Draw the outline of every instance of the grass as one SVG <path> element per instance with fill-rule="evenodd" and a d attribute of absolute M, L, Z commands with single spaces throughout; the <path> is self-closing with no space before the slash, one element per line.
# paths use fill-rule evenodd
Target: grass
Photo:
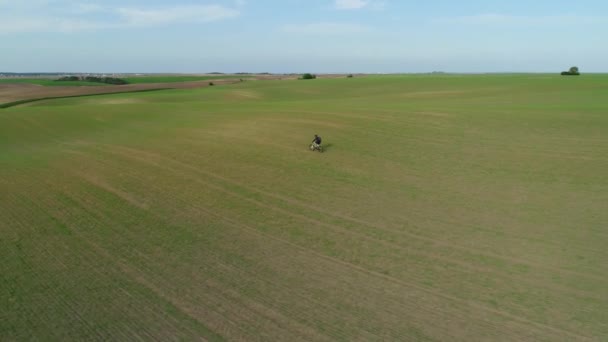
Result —
<path fill-rule="evenodd" d="M 45 86 L 103 86 L 108 84 L 102 83 L 81 81 L 58 81 L 51 79 L 41 79 L 19 78 L 8 78 L 4 79 L 0 79 L 0 84 L 31 84 Z"/>
<path fill-rule="evenodd" d="M 47 97 L 27 99 L 4 103 L 0 103 L 0 109 L 4 109 L 34 102 L 63 99 L 70 98 L 85 97 L 106 95 L 104 94 L 81 94 L 77 95 L 69 95 L 61 96 Z M 131 90 L 119 92 L 114 92 L 114 94 L 137 93 L 159 91 L 166 90 L 166 88 L 160 88 L 156 89 L 151 89 Z"/>
<path fill-rule="evenodd" d="M 222 79 L 241 78 L 245 79 L 249 77 L 245 75 L 241 76 L 229 75 L 220 75 L 216 76 L 148 76 L 128 77 L 124 79 L 131 84 L 152 83 L 170 83 L 181 82 L 200 81 Z"/>
<path fill-rule="evenodd" d="M 608 335 L 607 244 L 608 156 L 608 76 L 597 75 L 569 78 L 547 75 L 440 75 L 250 82 L 192 90 L 174 90 L 41 101 L 0 111 L 0 275 L 0 336 L 9 340 L 121 339 L 298 340 L 599 340 Z M 306 147 L 316 132 L 324 138 L 326 153 L 311 153 Z"/>
<path fill-rule="evenodd" d="M 216 76 L 146 76 L 128 77 L 122 78 L 130 84 L 162 83 L 169 83 L 212 80 L 239 78 L 245 79 L 252 76 L 242 75 L 220 75 Z M 53 79 L 20 78 L 19 78 L 7 78 L 3 79 L 0 79 L 0 84 L 32 84 L 44 86 L 98 86 L 109 85 L 104 83 L 80 81 L 57 81 Z"/>

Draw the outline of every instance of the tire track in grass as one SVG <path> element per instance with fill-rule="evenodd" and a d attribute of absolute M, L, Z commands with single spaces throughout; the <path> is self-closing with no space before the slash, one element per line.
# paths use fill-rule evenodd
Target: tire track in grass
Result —
<path fill-rule="evenodd" d="M 161 299 L 167 299 L 157 294 L 155 287 L 150 287 L 150 283 L 146 281 L 144 277 L 133 268 L 128 267 L 122 260 L 118 260 L 106 250 L 101 247 L 91 238 L 86 237 L 83 233 L 79 233 L 79 237 L 93 249 L 111 264 L 115 265 L 122 273 L 128 276 L 132 281 L 158 296 Z M 75 208 L 85 212 L 89 218 L 84 224 L 92 227 L 108 225 L 112 221 L 107 221 L 108 217 L 104 217 L 104 214 L 95 208 L 95 203 L 88 203 L 91 207 L 78 204 L 88 202 L 81 197 L 77 197 L 67 189 L 63 188 L 56 188 L 55 193 L 61 193 L 72 200 L 70 208 Z M 174 317 L 173 322 L 180 327 L 171 330 L 176 331 L 184 330 L 183 324 Z M 158 317 L 157 321 L 161 322 L 165 321 L 164 316 L 154 311 L 150 311 L 153 315 Z M 158 303 L 147 299 L 145 307 L 158 306 Z M 211 339 L 221 340 L 220 336 L 215 336 L 210 329 L 207 333 Z M 198 333 L 193 335 L 200 335 L 200 328 L 206 329 L 204 325 L 199 327 Z M 117 232 L 116 236 L 120 236 L 122 232 Z M 75 212 L 73 215 L 82 216 Z M 51 188 L 54 184 L 47 184 Z M 175 303 L 165 302 L 171 305 Z M 179 311 L 187 315 L 187 312 Z M 65 222 L 69 225 L 69 220 Z M 77 231 L 77 226 L 73 228 Z"/>
<path fill-rule="evenodd" d="M 390 229 L 384 229 L 370 223 L 360 220 L 341 215 L 337 215 L 291 199 L 259 190 L 241 183 L 236 182 L 232 182 L 224 177 L 211 174 L 186 164 L 181 163 L 183 166 L 195 171 L 200 174 L 222 181 L 232 183 L 232 187 L 236 186 L 286 202 L 330 216 L 356 223 L 368 228 L 377 229 L 382 229 L 398 235 L 404 235 L 404 232 Z M 477 265 L 473 266 L 468 263 L 430 253 L 422 251 L 414 251 L 410 249 L 408 252 L 457 265 L 473 272 L 477 272 L 481 271 L 488 272 L 505 277 L 509 279 L 517 278 L 519 281 L 537 285 L 537 283 L 527 277 L 520 276 L 518 277 L 512 275 L 508 277 L 499 272 L 494 269 Z M 260 202 L 237 193 L 231 192 L 232 195 L 237 196 L 254 204 L 297 217 L 308 221 L 315 224 L 326 225 L 328 224 L 302 215 L 292 213 L 276 207 L 267 205 L 268 201 Z M 565 291 L 572 294 L 588 296 L 592 294 L 575 290 L 562 286 L 547 283 L 544 287 L 548 286 L 562 292 Z M 448 243 L 438 243 L 434 240 L 425 240 L 433 245 L 440 245 L 446 247 L 453 247 Z M 392 246 L 396 248 L 402 248 L 403 246 L 382 240 L 373 240 L 380 241 L 388 246 Z M 227 190 L 213 184 L 219 191 Z M 569 271 L 560 270 L 559 274 L 565 273 L 569 275 Z M 343 232 L 353 232 L 340 227 Z M 596 299 L 605 300 L 605 298 L 596 296 Z M 364 239 L 375 239 L 365 235 Z M 509 260 L 520 264 L 521 260 L 517 259 L 517 261 Z M 335 225 L 330 224 L 328 228 L 335 228 Z M 201 179 L 194 179 L 194 181 L 201 183 Z M 597 279 L 606 280 L 603 278 L 597 277 Z M 472 253 L 468 249 L 466 253 Z M 408 237 L 411 235 L 405 233 Z M 575 275 L 580 276 L 577 272 Z M 492 257 L 497 257 L 493 254 Z M 528 264 L 523 265 L 533 266 Z"/>
<path fill-rule="evenodd" d="M 303 220 L 307 221 L 316 225 L 324 226 L 331 229 L 340 230 L 344 233 L 354 234 L 363 239 L 383 244 L 388 247 L 401 248 L 404 246 L 388 241 L 371 237 L 364 234 L 360 234 L 336 225 L 327 223 L 304 215 L 294 213 L 290 211 L 274 206 L 270 205 L 229 190 L 223 187 L 207 182 L 202 181 L 197 178 L 191 178 L 192 181 L 200 184 L 228 194 L 232 196 L 251 203 L 257 206 L 275 211 Z M 434 259 L 438 259 L 446 262 L 466 268 L 471 271 L 479 271 L 480 267 L 471 268 L 469 264 L 460 262 L 456 260 L 417 250 L 418 251 L 408 251 L 408 252 Z M 487 268 L 481 270 L 490 271 L 492 269 Z"/>
<path fill-rule="evenodd" d="M 37 195 L 37 203 L 45 204 L 45 208 L 44 208 L 33 202 L 40 210 L 46 211 L 48 207 L 52 208 L 57 207 L 57 203 L 55 202 L 49 197 L 44 198 L 43 196 Z M 135 337 L 139 335 L 146 334 L 147 338 L 151 338 L 154 337 L 145 330 L 140 330 L 136 331 L 128 325 L 128 322 L 120 322 L 119 325 L 123 327 L 121 331 L 129 331 L 132 333 L 130 337 Z M 49 216 L 54 220 L 63 221 L 61 216 L 65 215 L 61 208 L 56 208 L 54 213 Z M 106 273 L 100 273 L 93 265 L 89 263 L 91 265 L 90 270 L 97 274 L 102 278 L 108 277 Z M 119 289 L 125 293 L 131 293 L 126 289 L 119 285 Z M 165 321 L 163 316 L 158 316 L 157 322 L 161 322 Z M 119 336 L 117 335 L 112 335 L 116 338 L 126 338 L 129 336 L 123 335 Z M 72 230 L 72 233 L 78 234 L 78 229 L 77 227 Z M 80 255 L 88 255 L 81 250 L 79 250 Z M 139 305 L 138 308 L 146 308 L 149 306 L 143 305 L 144 306 Z M 49 188 L 53 188 L 52 183 L 47 184 Z M 89 254 L 93 257 L 99 257 L 94 254 Z M 173 331 L 179 331 L 176 329 L 167 329 Z M 185 329 L 182 325 L 181 330 Z M 100 338 L 104 338 L 104 336 L 99 336 Z M 153 313 L 155 312 L 148 312 L 148 314 Z M 81 260 L 88 260 L 85 258 Z M 170 334 L 166 337 L 172 336 Z"/>
<path fill-rule="evenodd" d="M 171 202 L 180 202 L 178 201 L 177 201 L 173 199 L 172 198 Z M 314 339 L 318 340 L 318 338 L 316 338 Z M 162 191 L 159 192 L 162 193 Z"/>
<path fill-rule="evenodd" d="M 506 312 L 489 308 L 483 305 L 475 304 L 477 306 L 482 310 L 485 310 L 500 315 L 508 317 L 516 321 L 537 326 L 545 329 L 564 334 L 580 338 L 580 336 L 567 331 L 566 331 L 538 322 L 521 317 L 515 316 Z M 433 290 L 431 290 L 421 287 L 422 288 L 435 294 L 435 295 L 446 296 L 452 300 L 462 301 L 462 299 L 441 293 L 438 293 Z M 160 168 L 166 168 L 166 166 L 162 166 L 157 163 L 151 162 L 149 156 L 143 160 L 150 164 L 156 166 Z M 130 158 L 134 158 L 132 153 L 137 152 L 142 152 L 137 150 L 132 152 L 132 149 Z M 163 160 L 164 163 L 172 161 L 169 159 L 167 160 Z M 420 287 L 419 285 L 415 284 L 411 284 L 409 285 Z M 156 155 L 154 159 L 159 159 Z M 358 265 L 350 264 L 354 266 Z"/>
<path fill-rule="evenodd" d="M 35 215 L 34 213 L 39 210 L 38 206 L 28 197 L 22 195 L 20 199 L 12 195 L 12 199 L 5 201 L 15 214 L 27 208 L 21 215 L 13 216 L 10 221 L 13 225 L 13 229 L 23 234 L 36 236 L 42 233 L 40 227 L 48 225 L 39 220 L 32 224 L 32 218 L 38 218 L 43 215 Z M 59 304 L 63 311 L 72 313 L 72 314 L 84 329 L 84 333 L 90 337 L 95 336 L 100 339 L 104 336 L 86 320 L 85 320 L 75 307 L 64 301 Z M 57 249 L 51 251 L 47 245 L 42 245 L 39 243 L 31 246 L 37 248 L 29 255 L 35 255 L 36 258 L 45 259 L 45 266 L 50 262 L 61 266 L 59 268 L 68 268 L 63 261 L 57 257 Z M 45 290 L 50 292 L 45 298 L 62 298 L 61 287 L 47 287 L 47 285 L 43 285 Z M 33 311 L 28 313 L 24 313 L 24 317 L 35 317 L 41 314 Z M 53 244 L 56 247 L 66 247 L 65 244 L 57 245 L 59 241 Z M 33 298 L 43 295 L 40 293 L 33 293 Z M 32 272 L 32 269 L 25 269 L 24 272 Z M 49 324 L 45 321 L 51 321 L 47 318 L 42 324 Z M 36 283 L 41 284 L 46 283 L 36 280 Z M 63 336 L 56 335 L 57 339 Z M 37 262 L 33 265 L 38 265 L 41 263 Z M 22 249 L 20 253 L 26 253 Z M 40 274 L 35 277 L 40 278 Z M 49 241 L 46 238 L 45 243 Z M 33 229 L 35 226 L 39 228 Z M 27 219 L 22 219 L 27 216 Z M 34 326 L 35 324 L 31 321 Z"/>
<path fill-rule="evenodd" d="M 28 214 L 32 212 L 34 208 L 28 198 L 14 194 L 10 200 L 3 201 L 12 209 L 13 216 L 11 221 L 20 232 L 27 232 L 34 235 L 42 233 L 40 227 L 33 232 L 31 228 L 39 225 L 31 225 L 31 216 L 25 214 L 17 215 L 17 213 L 25 208 Z M 60 266 L 60 268 L 65 268 L 63 262 L 50 251 L 47 246 L 38 244 L 35 247 L 35 257 L 44 257 L 44 259 L 51 260 Z M 59 288 L 52 288 L 36 279 L 36 284 L 38 284 L 37 293 L 32 294 L 35 296 L 40 296 L 44 293 L 50 293 L 43 298 L 50 299 L 61 298 Z M 92 331 L 88 325 L 83 321 L 81 316 L 68 305 L 70 304 L 64 301 L 55 303 L 65 311 L 71 310 L 75 318 L 83 324 L 88 333 Z M 30 224 L 23 224 L 23 217 L 28 217 Z M 33 272 L 30 266 L 22 271 L 29 272 Z M 26 317 L 37 315 L 31 311 Z M 25 255 L 21 255 L 20 258 L 24 259 Z M 37 279 L 41 275 L 36 275 Z M 31 263 L 33 264 L 38 265 L 38 263 Z M 20 252 L 24 252 L 21 248 Z M 55 336 L 59 338 L 62 336 Z"/>
<path fill-rule="evenodd" d="M 546 235 L 540 235 L 536 240 L 532 239 L 531 241 L 535 241 L 537 242 L 542 240 L 545 245 L 549 244 L 554 247 L 554 250 L 558 250 L 564 246 L 558 242 L 547 240 Z M 580 250 L 584 250 L 592 252 L 596 254 L 603 250 L 593 249 L 589 248 L 585 243 L 575 245 Z M 448 221 L 445 220 L 441 220 L 433 216 L 430 217 L 425 215 L 425 220 L 444 223 Z M 287 147 L 269 143 L 264 143 L 264 145 L 272 146 L 274 148 L 281 148 L 284 150 L 291 150 Z M 252 139 L 230 136 L 231 140 L 239 139 L 244 142 L 251 143 Z M 502 229 L 490 229 L 486 228 L 484 230 L 503 234 L 507 233 Z M 484 253 L 491 253 L 494 255 L 503 255 L 504 258 L 516 258 L 516 260 L 526 260 L 520 258 L 484 251 Z M 198 156 L 195 154 L 189 154 L 186 152 L 182 152 L 183 155 L 187 155 L 190 158 L 196 160 Z M 541 265 L 544 267 L 551 267 L 538 262 L 529 260 L 526 262 L 531 262 L 538 266 Z M 510 233 L 513 239 L 524 239 L 524 237 Z M 458 245 L 469 250 L 471 249 L 471 246 L 463 246 L 452 242 L 450 245 L 454 246 Z M 577 272 L 576 270 L 559 268 L 563 272 Z M 584 275 L 589 276 L 593 276 L 592 274 L 586 273 L 578 272 L 578 276 Z M 224 135 L 213 132 L 206 134 L 217 134 L 218 136 L 225 137 Z M 192 142 L 200 142 L 200 140 L 186 139 Z M 242 187 L 248 187 L 240 183 L 236 183 Z M 419 234 L 414 234 L 418 236 L 424 236 Z M 571 242 L 570 246 L 574 246 L 572 242 Z M 377 224 L 371 224 L 373 225 L 378 226 Z M 528 237 L 526 241 L 530 240 Z M 213 175 L 217 177 L 217 174 Z M 251 190 L 255 191 L 257 190 L 251 189 Z M 369 225 L 372 223 L 366 223 Z M 413 234 L 415 233 L 409 232 L 409 233 Z M 554 267 L 552 268 L 556 269 L 558 268 Z M 178 160 L 172 159 L 176 161 Z"/>
<path fill-rule="evenodd" d="M 79 202 L 83 202 L 83 198 L 79 198 L 78 201 Z M 124 237 L 125 233 L 125 232 L 123 232 L 122 234 Z M 110 225 L 113 226 L 114 226 L 114 224 Z M 219 289 L 219 286 L 218 287 Z"/>
<path fill-rule="evenodd" d="M 148 283 L 131 268 L 118 260 L 106 250 L 102 248 L 93 240 L 84 236 L 85 235 L 77 231 L 77 226 L 72 229 L 78 237 L 94 252 L 97 258 L 105 259 L 104 264 L 108 264 L 116 266 L 121 275 L 126 275 L 136 284 L 143 286 L 144 290 L 158 295 L 153 287 Z M 146 312 L 146 316 L 156 317 L 155 322 L 160 322 L 169 323 L 167 320 L 166 311 L 162 312 L 157 311 L 159 306 L 166 306 L 167 302 L 162 305 L 156 301 L 149 299 L 145 299 L 144 305 L 138 305 L 139 309 L 143 308 Z M 167 331 L 168 334 L 166 338 L 173 336 L 176 331 L 189 331 L 191 336 L 200 336 L 203 326 L 199 326 L 196 332 L 190 327 L 184 326 L 183 321 L 178 321 L 176 317 L 172 317 L 170 328 L 165 328 L 161 331 Z M 98 220 L 94 221 L 87 220 L 92 227 L 102 224 L 107 224 L 107 221 Z M 214 336 L 210 330 L 204 335 L 211 340 L 222 340 L 218 336 Z M 88 217 L 92 216 L 90 211 L 88 211 L 82 207 L 74 206 L 70 206 L 73 208 L 78 208 L 89 214 Z M 158 336 L 152 335 L 152 332 L 148 332 L 148 338 L 158 338 Z M 64 218 L 63 223 L 70 226 L 69 220 Z M 131 292 L 124 288 L 120 288 L 124 292 L 131 295 Z M 161 299 L 166 299 L 161 296 L 158 297 Z M 136 332 L 133 336 L 138 336 Z M 67 196 L 71 196 L 70 195 L 63 193 Z"/>
<path fill-rule="evenodd" d="M 273 193 L 270 193 L 220 175 L 208 172 L 171 158 L 166 158 L 162 162 L 172 162 L 176 164 L 192 170 L 206 177 L 215 179 L 217 181 L 227 183 L 232 187 L 242 188 L 254 193 L 260 194 L 326 215 L 361 225 L 366 227 L 409 237 L 417 238 L 436 245 L 454 248 L 470 253 L 471 247 L 450 243 L 405 231 L 392 229 L 358 219 L 345 215 L 337 214 L 311 205 L 306 203 Z M 478 251 L 479 254 L 488 257 L 500 259 L 528 266 L 549 270 L 563 274 L 567 274 L 575 276 L 588 278 L 605 282 L 606 278 L 587 273 L 584 273 L 552 267 L 527 260 L 499 254 Z M 183 154 L 192 160 L 196 160 L 197 155 L 188 153 Z M 435 221 L 449 224 L 453 222 L 438 219 L 434 219 Z M 160 155 L 155 156 L 159 158 L 165 158 Z M 142 151 L 144 154 L 149 152 Z"/>
<path fill-rule="evenodd" d="M 237 221 L 230 220 L 223 216 L 223 218 L 226 222 L 233 225 L 246 228 L 251 231 L 258 233 L 263 238 L 270 238 L 274 236 L 258 232 L 258 229 L 254 228 L 244 225 Z M 304 250 L 307 253 L 315 253 L 316 256 L 325 256 L 322 254 L 316 254 L 316 252 L 310 249 L 302 247 L 296 244 L 291 243 L 286 240 L 278 238 L 275 240 L 283 243 L 287 243 L 293 247 L 297 246 Z M 376 273 L 363 268 L 359 268 L 357 269 L 362 270 L 368 273 Z M 356 266 L 350 263 L 344 263 L 345 265 Z M 411 287 L 408 283 L 407 287 Z M 401 285 L 405 285 L 401 282 L 400 283 Z M 211 212 L 206 214 L 212 214 Z M 332 260 L 336 260 L 332 258 Z"/>
<path fill-rule="evenodd" d="M 579 248 L 579 250 L 586 250 L 595 252 L 597 254 L 602 249 L 598 249 L 594 250 L 590 249 L 588 245 L 583 242 L 584 243 L 581 243 L 577 244 L 577 248 Z M 550 241 L 551 245 L 554 247 L 554 251 L 558 252 L 559 250 L 562 246 L 559 241 L 558 241 L 552 240 L 554 241 Z M 546 233 L 545 236 L 539 236 L 539 238 L 544 240 L 546 245 L 547 242 Z M 504 230 L 493 230 L 502 234 L 506 233 L 504 231 Z M 339 113 L 327 112 L 324 113 L 328 115 L 332 114 L 336 114 L 339 115 Z M 385 136 L 387 132 L 383 131 L 382 132 L 383 136 Z M 294 111 L 294 113 L 300 113 L 300 111 Z M 516 235 L 513 235 L 519 238 L 521 237 L 517 235 Z M 572 240 L 570 243 L 571 247 L 572 245 Z M 315 112 L 308 112 L 311 113 L 317 113 Z M 522 149 L 525 150 L 527 149 Z M 520 153 L 522 152 L 517 152 Z M 575 271 L 577 270 L 572 270 Z"/>

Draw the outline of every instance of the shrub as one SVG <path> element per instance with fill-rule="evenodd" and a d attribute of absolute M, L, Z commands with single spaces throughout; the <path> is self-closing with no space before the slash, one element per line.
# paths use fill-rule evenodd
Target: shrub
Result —
<path fill-rule="evenodd" d="M 61 78 L 60 78 L 54 81 L 78 81 L 81 79 L 77 76 L 66 76 Z"/>
<path fill-rule="evenodd" d="M 101 77 L 89 76 L 85 77 L 71 76 L 67 76 L 61 78 L 55 81 L 83 81 L 99 83 L 103 83 L 117 85 L 123 85 L 128 84 L 128 82 L 122 79 L 109 77 Z"/>
<path fill-rule="evenodd" d="M 560 74 L 563 76 L 576 76 L 580 75 L 580 73 L 578 67 L 574 66 L 570 68 L 569 71 L 564 71 Z"/>
<path fill-rule="evenodd" d="M 301 79 L 307 80 L 312 79 L 316 79 L 316 75 L 308 73 L 306 73 L 302 75 Z"/>
<path fill-rule="evenodd" d="M 351 74 L 347 75 L 347 78 L 351 78 L 355 77 Z"/>
<path fill-rule="evenodd" d="M 209 86 L 214 86 L 214 83 L 213 82 L 209 82 Z"/>

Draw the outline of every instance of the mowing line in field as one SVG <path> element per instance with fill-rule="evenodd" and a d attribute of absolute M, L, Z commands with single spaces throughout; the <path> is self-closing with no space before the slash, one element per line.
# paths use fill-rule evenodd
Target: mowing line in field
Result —
<path fill-rule="evenodd" d="M 457 249 L 466 252 L 470 251 L 470 246 L 463 246 L 428 237 L 418 235 L 407 231 L 390 229 L 347 216 L 324 211 L 306 204 L 302 204 L 299 206 L 309 209 L 314 210 L 320 213 L 371 228 L 406 236 L 424 241 L 434 245 Z M 156 159 L 162 162 L 169 162 L 212 178 L 230 183 L 242 188 L 261 194 L 268 194 L 255 188 L 203 170 L 173 159 L 164 157 L 160 155 L 141 150 L 135 150 L 131 148 L 123 147 L 112 145 L 112 148 L 119 148 L 123 149 L 129 153 L 128 157 L 133 158 L 133 152 L 145 155 L 149 158 Z M 492 253 L 478 251 L 477 253 L 484 256 L 500 259 L 538 268 L 550 270 L 559 273 L 570 274 L 579 277 L 584 277 L 600 281 L 606 281 L 604 277 L 569 270 L 565 270 L 535 263 L 528 260 Z M 205 184 L 218 190 L 222 190 L 234 196 L 270 209 L 281 212 L 290 214 L 307 220 L 312 223 L 326 225 L 326 223 L 297 214 L 291 213 L 282 209 L 266 205 L 266 204 L 227 190 L 217 185 L 202 181 L 198 177 L 192 180 Z M 161 164 L 152 162 L 145 157 L 142 157 L 137 159 L 139 160 L 161 168 Z M 284 198 L 273 196 L 279 200 L 284 201 Z M 340 227 L 338 228 L 346 232 L 352 232 Z M 186 156 L 196 156 L 186 152 Z M 361 237 L 369 238 L 369 236 L 361 235 Z M 337 228 L 339 226 L 329 225 Z M 292 203 L 297 202 L 294 199 Z"/>
<path fill-rule="evenodd" d="M 125 154 L 130 158 L 135 158 L 154 166 L 161 168 L 167 168 L 167 167 L 150 160 L 150 156 L 153 159 L 159 159 L 164 162 L 169 161 L 176 163 L 182 167 L 187 167 L 189 168 L 187 164 L 176 162 L 170 159 L 151 154 L 140 150 L 135 150 L 128 148 L 125 150 L 130 154 Z M 522 317 L 518 317 L 503 311 L 493 309 L 476 304 L 480 309 L 484 308 L 488 311 L 522 322 L 526 322 L 530 324 L 548 328 L 557 332 L 562 330 L 541 323 L 526 319 Z M 442 297 L 461 302 L 462 299 L 441 293 L 422 287 L 419 288 L 428 292 Z M 363 269 L 374 274 L 382 275 L 384 277 L 387 275 L 366 269 L 360 266 L 349 263 L 346 263 L 355 267 Z M 390 277 L 404 285 L 409 284 L 418 289 L 418 284 L 406 283 L 398 279 Z M 139 153 L 143 153 L 147 155 L 147 158 L 141 157 L 134 157 L 133 152 Z M 213 188 L 221 191 L 222 187 L 214 186 L 210 184 L 206 184 Z M 251 200 L 235 193 L 231 195 L 236 195 L 242 199 L 247 200 Z M 177 170 L 168 167 L 168 170 L 175 174 Z M 341 227 L 333 226 L 328 226 L 329 228 L 338 229 L 342 229 Z M 272 206 L 265 206 L 276 211 L 277 208 L 273 208 Z M 315 223 L 323 224 L 325 223 L 315 221 Z M 303 219 L 309 219 L 305 217 L 300 217 Z M 317 252 L 311 251 L 311 253 L 319 253 Z M 192 179 L 197 181 L 197 178 Z M 119 146 L 112 146 L 115 148 Z M 576 336 L 575 334 L 570 336 Z M 249 227 L 252 229 L 256 229 Z M 337 259 L 337 260 L 344 261 Z"/>

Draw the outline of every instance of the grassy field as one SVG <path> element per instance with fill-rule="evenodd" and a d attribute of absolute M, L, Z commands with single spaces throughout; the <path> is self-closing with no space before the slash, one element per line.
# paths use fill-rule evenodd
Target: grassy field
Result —
<path fill-rule="evenodd" d="M 605 340 L 608 328 L 608 76 L 595 75 L 573 78 L 545 75 L 445 75 L 246 82 L 228 86 L 52 100 L 0 111 L 0 340 L 166 340 L 185 339 L 269 341 L 477 340 L 542 341 Z M 326 153 L 311 153 L 306 147 L 316 132 L 324 138 Z"/>
<path fill-rule="evenodd" d="M 211 80 L 240 78 L 245 79 L 252 76 L 242 75 L 243 76 L 235 75 L 199 76 L 181 76 L 146 76 L 128 77 L 122 78 L 130 84 L 164 83 L 186 82 Z M 0 84 L 32 84 L 44 86 L 102 86 L 108 84 L 96 82 L 76 81 L 57 81 L 53 79 L 21 78 L 7 78 L 3 79 L 0 79 Z"/>
<path fill-rule="evenodd" d="M 4 79 L 0 79 L 0 84 L 31 84 L 45 86 L 93 86 L 108 85 L 104 83 L 91 82 L 81 81 L 57 81 L 53 79 L 45 79 L 23 78 L 6 78 Z"/>
<path fill-rule="evenodd" d="M 228 75 L 206 76 L 181 76 L 151 76 L 131 77 L 123 78 L 131 84 L 152 83 L 168 83 L 181 82 L 200 81 L 222 79 L 240 78 L 245 79 L 252 76 L 243 75 L 243 76 Z"/>

